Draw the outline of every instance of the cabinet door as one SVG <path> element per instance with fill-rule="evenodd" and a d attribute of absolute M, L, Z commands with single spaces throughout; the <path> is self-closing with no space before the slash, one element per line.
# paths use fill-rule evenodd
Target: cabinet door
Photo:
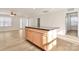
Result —
<path fill-rule="evenodd" d="M 41 47 L 43 49 L 47 49 L 47 46 L 45 45 L 47 42 L 47 31 L 39 30 L 34 29 L 36 30 L 33 29 L 29 29 L 27 30 L 26 31 L 26 39 L 30 41 L 39 47 Z"/>
<path fill-rule="evenodd" d="M 33 33 L 33 38 L 32 38 L 34 43 L 40 47 L 42 47 L 42 33 L 35 32 L 31 32 Z"/>
<path fill-rule="evenodd" d="M 34 40 L 32 38 L 33 34 L 31 30 L 26 30 L 26 39 L 32 42 Z"/>

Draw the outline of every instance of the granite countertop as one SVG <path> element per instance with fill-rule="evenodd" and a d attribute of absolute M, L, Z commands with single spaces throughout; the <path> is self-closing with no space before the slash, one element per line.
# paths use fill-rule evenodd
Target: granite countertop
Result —
<path fill-rule="evenodd" d="M 41 27 L 30 26 L 26 26 L 25 28 L 29 28 L 36 29 L 45 30 L 49 31 L 50 30 L 59 29 L 59 27 L 45 27 L 41 26 Z"/>

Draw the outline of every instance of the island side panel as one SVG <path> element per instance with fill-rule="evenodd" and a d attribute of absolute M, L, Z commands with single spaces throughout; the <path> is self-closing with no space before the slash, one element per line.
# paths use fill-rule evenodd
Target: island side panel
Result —
<path fill-rule="evenodd" d="M 56 31 L 57 30 L 50 30 L 48 31 L 34 28 L 26 28 L 25 33 L 26 31 L 25 35 L 26 33 L 26 39 L 30 41 L 39 47 L 45 50 L 51 50 L 53 46 L 57 45 L 56 44 L 56 40 L 55 40 L 57 36 Z"/>
<path fill-rule="evenodd" d="M 30 28 L 26 28 L 25 33 L 26 31 L 25 36 L 26 34 L 26 39 L 30 41 L 39 47 L 43 49 L 44 49 L 43 45 L 45 44 L 42 42 L 46 42 L 47 40 L 47 38 L 44 38 L 47 36 L 43 36 L 45 35 L 43 34 L 48 32 L 44 30 L 34 29 Z M 43 41 L 43 39 L 44 39 L 44 40 Z"/>

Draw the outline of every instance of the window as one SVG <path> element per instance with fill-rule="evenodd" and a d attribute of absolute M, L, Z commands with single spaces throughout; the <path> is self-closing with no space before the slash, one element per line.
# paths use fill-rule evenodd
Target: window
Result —
<path fill-rule="evenodd" d="M 11 26 L 12 26 L 12 21 L 11 17 L 1 16 L 0 17 L 0 25 L 1 27 L 6 26 L 4 27 Z"/>
<path fill-rule="evenodd" d="M 77 16 L 72 16 L 71 19 L 71 24 L 72 26 L 76 26 L 78 21 Z"/>
<path fill-rule="evenodd" d="M 28 18 L 24 17 L 21 17 L 20 20 L 20 28 L 25 28 L 25 26 L 28 26 Z"/>

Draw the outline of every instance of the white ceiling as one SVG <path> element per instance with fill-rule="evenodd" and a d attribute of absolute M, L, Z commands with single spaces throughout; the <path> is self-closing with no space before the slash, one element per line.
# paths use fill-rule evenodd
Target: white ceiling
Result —
<path fill-rule="evenodd" d="M 57 11 L 60 10 L 62 10 L 62 8 L 0 8 L 0 14 L 10 14 L 11 11 L 16 13 L 17 16 L 29 16 L 27 17 L 40 14 L 44 14 Z"/>

